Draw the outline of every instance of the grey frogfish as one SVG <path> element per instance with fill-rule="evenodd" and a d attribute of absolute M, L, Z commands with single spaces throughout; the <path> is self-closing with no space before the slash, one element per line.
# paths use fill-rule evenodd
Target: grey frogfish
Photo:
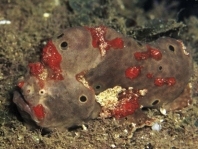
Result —
<path fill-rule="evenodd" d="M 23 78 L 18 81 L 18 89 L 14 92 L 13 101 L 16 104 L 21 115 L 27 122 L 32 122 L 38 126 L 44 128 L 68 128 L 73 126 L 80 125 L 89 120 L 97 118 L 104 118 L 113 117 L 120 119 L 130 116 L 133 123 L 138 123 L 140 119 L 149 120 L 149 118 L 142 111 L 143 108 L 153 108 L 169 110 L 176 110 L 186 106 L 191 102 L 190 87 L 189 82 L 192 72 L 192 57 L 189 50 L 185 47 L 182 41 L 167 37 L 162 37 L 152 42 L 147 43 L 138 41 L 123 35 L 113 29 L 103 26 L 96 27 L 77 27 L 69 28 L 59 35 L 48 42 L 43 49 L 40 61 L 28 65 L 29 71 Z"/>

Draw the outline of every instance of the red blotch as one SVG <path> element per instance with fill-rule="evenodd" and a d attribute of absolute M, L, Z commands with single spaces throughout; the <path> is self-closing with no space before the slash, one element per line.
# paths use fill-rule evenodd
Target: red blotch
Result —
<path fill-rule="evenodd" d="M 134 55 L 135 59 L 138 60 L 145 60 L 149 58 L 150 57 L 150 53 L 147 51 L 145 52 L 135 52 Z"/>
<path fill-rule="evenodd" d="M 162 56 L 162 55 L 161 51 L 148 45 L 147 44 L 147 48 L 150 53 L 151 57 L 156 60 L 161 60 Z"/>
<path fill-rule="evenodd" d="M 111 47 L 115 49 L 122 49 L 124 47 L 124 43 L 122 39 L 120 38 L 115 38 L 115 39 L 107 41 L 107 42 L 110 48 Z"/>
<path fill-rule="evenodd" d="M 29 63 L 28 68 L 29 66 L 30 72 L 31 74 L 37 77 L 38 77 L 38 75 L 42 73 L 44 69 L 44 66 L 39 62 L 35 62 L 37 63 Z"/>
<path fill-rule="evenodd" d="M 45 117 L 44 106 L 43 108 L 42 104 L 38 104 L 37 106 L 33 107 L 33 109 L 34 113 L 39 120 L 41 120 Z"/>
<path fill-rule="evenodd" d="M 49 77 L 51 79 L 58 80 L 62 80 L 64 79 L 61 73 L 62 71 L 60 66 L 62 59 L 61 55 L 59 53 L 54 45 L 51 40 L 50 40 L 44 48 L 43 51 L 42 56 L 42 60 L 44 63 L 45 64 L 52 70 L 52 72 Z"/>
<path fill-rule="evenodd" d="M 154 84 L 157 86 L 163 86 L 165 83 L 165 79 L 163 78 L 157 78 L 154 80 Z"/>
<path fill-rule="evenodd" d="M 146 77 L 150 79 L 154 78 L 153 77 L 153 74 L 151 73 L 147 73 Z"/>
<path fill-rule="evenodd" d="M 119 102 L 117 106 L 116 106 L 114 110 L 112 110 L 112 116 L 114 116 L 116 118 L 121 118 L 126 116 L 131 115 L 138 109 L 140 109 L 139 98 L 140 96 L 141 98 L 140 92 L 139 94 L 139 90 L 131 89 L 133 90 L 126 90 L 119 94 L 118 96 Z"/>
<path fill-rule="evenodd" d="M 92 28 L 86 27 L 85 28 L 90 31 L 92 38 L 92 46 L 95 48 L 99 48 L 100 52 L 101 52 L 102 56 L 106 53 L 106 50 L 109 50 L 111 47 L 115 49 L 122 49 L 124 47 L 124 43 L 122 39 L 123 38 L 116 38 L 111 40 L 107 40 L 105 37 L 107 28 L 103 26 L 99 26 L 101 27 Z"/>
<path fill-rule="evenodd" d="M 99 48 L 101 44 L 107 43 L 106 42 L 104 38 L 104 37 L 106 33 L 107 28 L 103 26 L 99 26 L 101 27 L 92 28 L 86 27 L 85 28 L 90 31 L 92 38 L 92 46 L 95 48 Z"/>
<path fill-rule="evenodd" d="M 166 83 L 168 86 L 172 86 L 176 83 L 176 79 L 173 77 L 168 77 L 170 78 L 166 78 Z"/>
<path fill-rule="evenodd" d="M 172 86 L 175 84 L 176 84 L 176 79 L 173 77 L 168 77 L 166 78 L 155 78 L 154 83 L 156 86 L 161 86 L 165 85 Z"/>
<path fill-rule="evenodd" d="M 38 85 L 39 83 L 40 88 L 44 88 L 45 82 L 44 84 L 44 80 L 38 79 L 39 80 Z"/>
<path fill-rule="evenodd" d="M 16 85 L 20 88 L 22 88 L 25 82 L 23 81 L 20 82 Z"/>
<path fill-rule="evenodd" d="M 148 45 L 145 47 L 147 47 L 147 51 L 141 52 L 135 52 L 134 55 L 135 59 L 138 60 L 145 60 L 149 58 L 152 58 L 156 60 L 161 60 L 162 56 L 162 55 L 161 51 Z"/>
<path fill-rule="evenodd" d="M 139 66 L 133 66 L 135 67 L 130 67 L 126 69 L 125 74 L 126 77 L 130 79 L 134 79 L 138 77 L 141 73 L 141 67 Z"/>
<path fill-rule="evenodd" d="M 44 86 L 44 80 L 42 78 L 41 79 L 39 75 L 43 73 L 44 69 L 44 67 L 42 63 L 38 62 L 34 63 L 31 63 L 28 65 L 30 69 L 30 73 L 38 79 L 38 83 L 41 88 L 45 87 Z"/>
<path fill-rule="evenodd" d="M 114 109 L 116 110 L 113 110 L 112 115 L 116 118 L 120 118 L 125 117 L 129 115 L 132 115 L 136 110 L 140 108 L 140 106 L 138 102 L 138 97 L 137 97 L 134 95 L 131 99 L 127 99 L 127 98 L 121 100 L 121 103 L 119 103 L 119 106 Z"/>

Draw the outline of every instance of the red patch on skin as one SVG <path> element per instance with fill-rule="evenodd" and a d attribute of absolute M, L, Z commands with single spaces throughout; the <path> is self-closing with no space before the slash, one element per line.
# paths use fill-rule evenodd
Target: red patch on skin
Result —
<path fill-rule="evenodd" d="M 172 86 L 176 83 L 176 79 L 173 77 L 169 77 L 165 78 L 155 78 L 154 83 L 156 86 L 161 86 L 165 85 Z"/>
<path fill-rule="evenodd" d="M 38 85 L 39 83 L 40 88 L 44 88 L 45 82 L 44 84 L 44 80 L 38 79 L 39 80 Z"/>
<path fill-rule="evenodd" d="M 125 93 L 125 94 L 120 95 L 119 99 L 119 103 L 117 107 L 112 111 L 112 115 L 116 118 L 120 118 L 125 117 L 129 115 L 132 115 L 136 110 L 140 108 L 140 106 L 138 100 L 138 99 L 140 95 L 139 96 L 139 91 L 131 90 L 127 90 Z"/>
<path fill-rule="evenodd" d="M 115 38 L 115 39 L 107 41 L 107 42 L 109 46 L 109 49 L 111 47 L 115 49 L 122 49 L 124 47 L 124 43 L 122 39 L 120 38 Z"/>
<path fill-rule="evenodd" d="M 45 117 L 44 106 L 43 108 L 42 104 L 38 104 L 37 106 L 33 107 L 33 110 L 36 117 L 40 120 L 41 120 Z"/>
<path fill-rule="evenodd" d="M 145 60 L 149 58 L 150 57 L 150 53 L 147 51 L 145 52 L 135 52 L 134 55 L 135 59 L 138 60 Z"/>
<path fill-rule="evenodd" d="M 44 69 L 44 67 L 42 63 L 38 62 L 34 63 L 31 63 L 28 65 L 30 69 L 30 73 L 38 79 L 38 83 L 41 88 L 45 87 L 44 86 L 44 82 L 42 78 L 41 79 L 39 75 L 43 73 Z"/>
<path fill-rule="evenodd" d="M 153 78 L 153 74 L 149 73 L 148 72 L 146 76 L 148 79 L 152 79 Z"/>
<path fill-rule="evenodd" d="M 92 38 L 92 46 L 95 48 L 99 48 L 100 51 L 103 57 L 105 55 L 106 51 L 110 49 L 111 47 L 115 49 L 122 49 L 124 46 L 124 40 L 123 42 L 122 38 L 117 38 L 110 40 L 105 39 L 106 32 L 107 28 L 103 26 L 99 26 L 101 27 L 92 28 L 86 27 L 85 28 L 90 31 Z"/>
<path fill-rule="evenodd" d="M 37 63 L 29 63 L 28 66 L 30 70 L 30 73 L 35 76 L 38 77 L 38 75 L 42 73 L 44 69 L 44 66 L 39 62 L 35 62 Z"/>
<path fill-rule="evenodd" d="M 76 80 L 80 82 L 81 82 L 81 81 L 84 77 L 86 73 L 86 71 L 83 71 L 77 74 L 76 75 Z"/>
<path fill-rule="evenodd" d="M 125 70 L 125 76 L 130 79 L 134 79 L 138 77 L 141 73 L 141 67 L 139 66 L 133 66 L 135 67 L 130 67 Z"/>
<path fill-rule="evenodd" d="M 162 55 L 161 51 L 148 45 L 147 44 L 147 48 L 150 53 L 151 57 L 156 60 L 161 60 L 162 56 Z"/>
<path fill-rule="evenodd" d="M 149 58 L 152 58 L 156 60 L 161 60 L 162 56 L 162 55 L 161 51 L 148 45 L 146 45 L 147 49 L 147 51 L 143 52 L 135 52 L 134 55 L 135 59 L 138 60 L 145 60 Z"/>
<path fill-rule="evenodd" d="M 42 60 L 44 63 L 45 64 L 52 70 L 52 72 L 49 76 L 50 79 L 57 80 L 62 80 L 64 79 L 61 73 L 62 71 L 60 66 L 62 59 L 61 55 L 59 53 L 54 45 L 51 40 L 50 40 L 44 48 L 43 51 L 42 56 Z"/>
<path fill-rule="evenodd" d="M 139 107 L 138 98 L 137 100 L 136 98 L 131 100 L 125 99 L 125 100 L 123 99 L 121 104 L 113 111 L 113 116 L 114 114 L 115 118 L 120 118 L 125 117 L 129 115 L 132 115 L 138 108 L 139 110 L 140 105 Z"/>
<path fill-rule="evenodd" d="M 25 82 L 23 81 L 20 82 L 16 85 L 20 88 L 22 88 Z"/>

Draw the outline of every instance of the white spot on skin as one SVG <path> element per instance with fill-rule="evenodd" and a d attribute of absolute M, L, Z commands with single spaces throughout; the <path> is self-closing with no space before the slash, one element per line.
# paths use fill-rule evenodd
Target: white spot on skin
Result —
<path fill-rule="evenodd" d="M 105 40 L 103 36 L 103 35 L 105 31 L 104 30 L 103 31 L 101 27 L 97 27 L 96 30 L 97 32 L 96 33 L 97 37 L 101 37 L 99 39 L 101 43 L 99 46 L 100 52 L 101 50 L 101 54 L 103 57 L 106 53 L 106 49 L 108 45 L 106 41 L 105 43 Z"/>
<path fill-rule="evenodd" d="M 47 69 L 44 69 L 42 73 L 38 75 L 39 79 L 44 80 L 46 80 L 48 75 Z"/>
<path fill-rule="evenodd" d="M 77 81 L 81 82 L 86 88 L 90 88 L 89 84 L 88 83 L 84 77 L 85 72 L 82 72 L 76 75 L 76 77 Z"/>
<path fill-rule="evenodd" d="M 113 88 L 109 88 L 106 90 L 102 92 L 98 95 L 94 96 L 96 97 L 96 101 L 102 106 L 102 110 L 100 114 L 100 117 L 105 118 L 110 117 L 111 115 L 110 111 L 108 110 L 112 110 L 115 109 L 116 105 L 117 107 L 118 101 L 118 94 L 124 90 L 126 90 L 121 87 L 122 86 L 116 86 Z"/>
<path fill-rule="evenodd" d="M 145 96 L 148 91 L 147 89 L 141 89 L 143 90 L 139 90 L 139 92 L 141 96 Z"/>
<path fill-rule="evenodd" d="M 96 97 L 96 101 L 100 103 L 101 106 L 109 109 L 114 109 L 118 102 L 118 94 L 123 90 L 121 86 L 116 86 L 113 88 L 109 88 L 106 90 L 102 92 L 98 95 L 94 96 Z"/>

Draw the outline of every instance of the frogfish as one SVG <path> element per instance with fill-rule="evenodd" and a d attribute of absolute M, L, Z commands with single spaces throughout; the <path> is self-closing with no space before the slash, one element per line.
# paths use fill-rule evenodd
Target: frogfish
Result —
<path fill-rule="evenodd" d="M 190 51 L 185 46 L 182 41 L 168 37 L 161 37 L 154 41 L 150 42 L 142 42 L 123 35 L 110 27 L 102 26 L 96 27 L 75 27 L 69 28 L 47 42 L 42 51 L 40 61 L 28 64 L 28 72 L 23 78 L 18 81 L 18 89 L 14 92 L 13 101 L 16 105 L 21 115 L 26 122 L 33 123 L 39 127 L 51 129 L 56 128 L 67 128 L 79 125 L 92 119 L 113 117 L 119 119 L 130 117 L 133 123 L 138 123 L 140 119 L 145 119 L 143 123 L 150 119 L 145 114 L 142 109 L 149 108 L 164 109 L 168 111 L 175 110 L 185 107 L 191 102 L 190 87 L 190 79 L 192 72 L 192 57 Z"/>

